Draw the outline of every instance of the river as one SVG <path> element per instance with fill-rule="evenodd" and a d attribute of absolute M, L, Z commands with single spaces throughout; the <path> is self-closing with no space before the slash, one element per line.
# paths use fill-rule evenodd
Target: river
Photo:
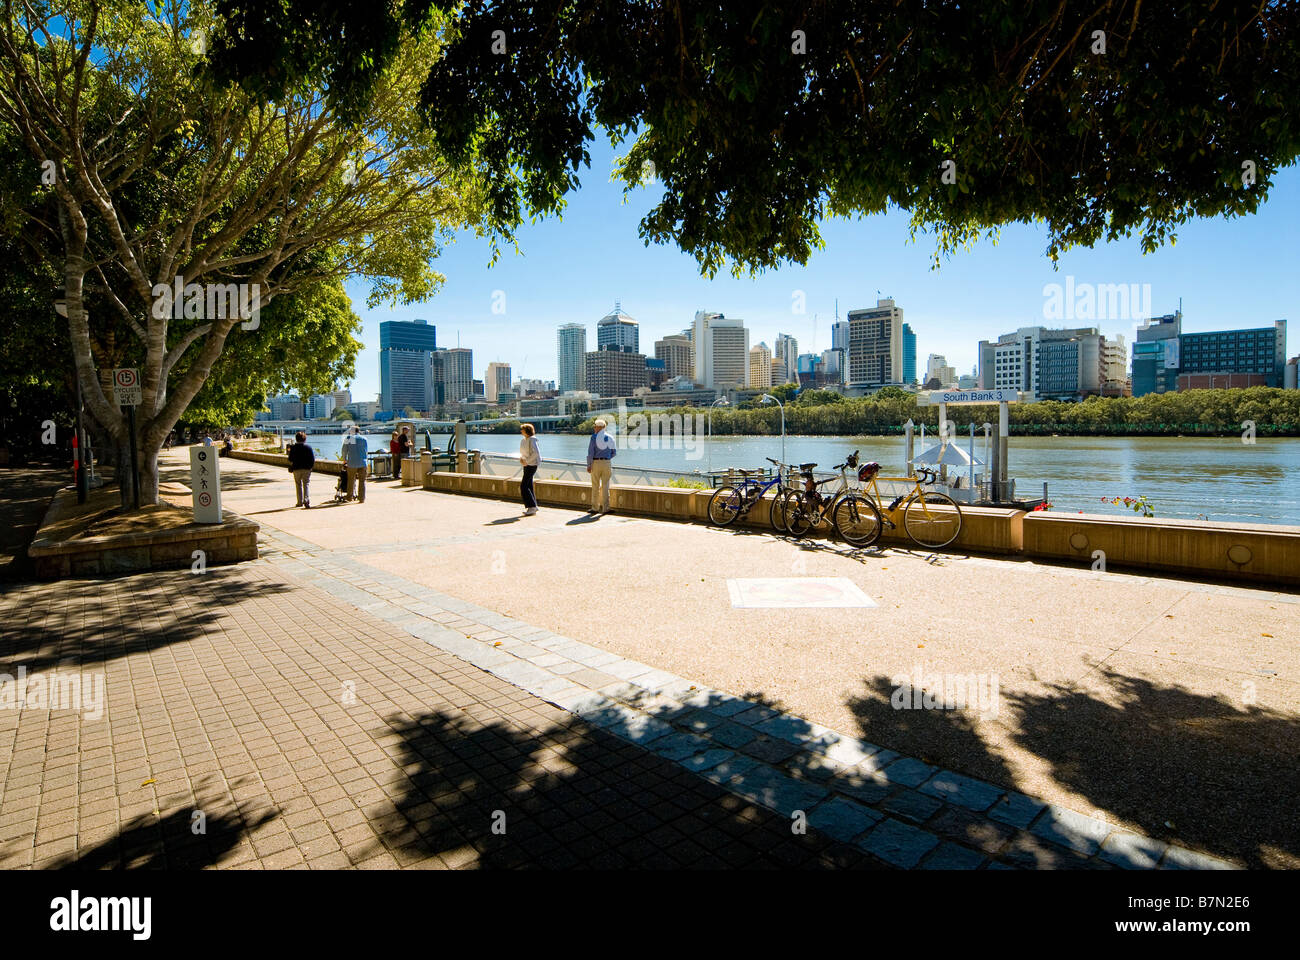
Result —
<path fill-rule="evenodd" d="M 1300 438 L 1259 438 L 1251 445 L 1236 437 L 1208 438 L 1147 437 L 1011 437 L 1008 475 L 1017 479 L 1018 495 L 1040 497 L 1044 480 L 1054 512 L 1132 513 L 1123 507 L 1101 502 L 1103 497 L 1146 497 L 1157 517 L 1300 525 Z M 766 467 L 765 457 L 781 458 L 780 437 L 748 437 L 688 438 L 691 448 L 647 449 L 644 437 L 638 449 L 625 441 L 617 457 L 622 464 L 692 472 L 731 467 Z M 901 475 L 904 468 L 903 440 L 898 437 L 827 437 L 792 436 L 785 439 L 786 462 L 816 462 L 825 470 L 857 448 L 863 461 L 879 460 L 886 475 Z M 584 461 L 587 437 L 542 433 L 537 437 L 543 458 Z M 487 452 L 517 454 L 519 437 L 511 434 L 470 434 L 468 447 Z M 340 435 L 312 435 L 309 439 L 319 457 L 337 457 Z M 370 450 L 387 449 L 389 436 L 367 435 Z M 432 444 L 446 449 L 449 437 L 435 435 Z M 976 439 L 976 457 L 984 458 L 983 437 Z"/>

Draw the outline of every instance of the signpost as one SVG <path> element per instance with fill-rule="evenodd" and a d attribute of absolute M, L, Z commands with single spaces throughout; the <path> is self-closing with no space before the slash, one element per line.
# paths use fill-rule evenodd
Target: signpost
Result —
<path fill-rule="evenodd" d="M 130 447 L 133 500 L 133 508 L 139 509 L 139 481 L 136 433 L 135 408 L 142 402 L 142 392 L 137 368 L 115 368 L 113 372 L 113 386 L 116 404 L 127 408 Z"/>
<path fill-rule="evenodd" d="M 200 445 L 190 448 L 191 485 L 194 521 L 198 523 L 220 523 L 222 519 L 220 492 L 219 447 Z"/>
<path fill-rule="evenodd" d="M 1007 484 L 1007 464 L 1009 433 L 1009 418 L 1008 403 L 1020 402 L 1020 394 L 1017 390 L 1000 388 L 984 390 L 932 391 L 924 398 L 918 397 L 918 406 L 939 405 L 941 428 L 948 404 L 963 405 L 997 403 L 999 407 L 998 438 L 990 462 L 991 498 L 995 503 L 1002 502 Z"/>

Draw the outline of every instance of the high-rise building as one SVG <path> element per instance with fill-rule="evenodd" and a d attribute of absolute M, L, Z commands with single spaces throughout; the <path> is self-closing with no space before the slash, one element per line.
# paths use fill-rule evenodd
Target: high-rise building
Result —
<path fill-rule="evenodd" d="M 552 393 L 556 392 L 556 385 L 554 381 L 545 381 L 533 378 L 521 378 L 515 382 L 514 391 L 518 397 L 522 398 L 531 394 Z"/>
<path fill-rule="evenodd" d="M 340 409 L 351 405 L 352 401 L 351 391 L 347 389 L 333 391 L 334 405 L 335 409 Z"/>
<path fill-rule="evenodd" d="M 1257 385 L 1281 388 L 1284 383 L 1286 359 L 1286 320 L 1278 320 L 1270 327 L 1180 334 L 1178 376 L 1211 374 L 1218 375 L 1227 374 L 1246 375 L 1227 379 L 1226 384 Z"/>
<path fill-rule="evenodd" d="M 639 325 L 636 320 L 621 311 L 621 304 L 616 302 L 614 310 L 597 321 L 597 350 L 604 350 L 612 348 L 625 352 L 639 353 Z"/>
<path fill-rule="evenodd" d="M 1137 397 L 1152 393 L 1161 393 L 1177 390 L 1177 379 L 1180 362 L 1179 354 L 1182 314 L 1180 310 L 1172 314 L 1151 318 L 1142 326 L 1137 329 L 1132 358 L 1132 396 Z"/>
<path fill-rule="evenodd" d="M 832 349 L 840 349 L 847 352 L 849 344 L 850 332 L 850 325 L 848 321 L 841 321 L 837 320 L 833 322 L 831 330 L 832 342 Z"/>
<path fill-rule="evenodd" d="M 748 378 L 749 333 L 741 319 L 729 319 L 718 313 L 698 311 L 695 316 L 692 339 L 695 351 L 695 380 L 706 388 L 746 386 Z"/>
<path fill-rule="evenodd" d="M 981 341 L 979 345 L 979 381 L 982 389 L 1012 389 L 1031 394 L 1032 398 L 1064 398 L 1100 394 L 1102 389 L 1103 339 L 1096 327 L 1055 329 L 1032 325 L 1003 335 L 995 342 Z"/>
<path fill-rule="evenodd" d="M 937 381 L 940 389 L 950 389 L 955 385 L 957 378 L 955 369 L 947 364 L 946 359 L 943 355 L 930 354 L 927 360 L 925 383 L 926 387 Z"/>
<path fill-rule="evenodd" d="M 422 320 L 409 321 L 385 321 L 380 323 L 380 349 L 379 356 L 381 389 L 380 396 L 384 409 L 401 412 L 407 409 L 426 412 L 432 404 L 434 395 L 431 365 L 431 357 L 436 348 L 436 328 Z"/>
<path fill-rule="evenodd" d="M 642 354 L 623 351 L 612 347 L 590 352 L 585 355 L 585 380 L 588 391 L 601 397 L 630 397 L 636 389 L 648 385 L 647 376 L 646 357 Z"/>
<path fill-rule="evenodd" d="M 780 384 L 794 382 L 797 378 L 797 367 L 798 345 L 796 338 L 786 334 L 778 333 L 773 352 L 773 384 Z"/>
<path fill-rule="evenodd" d="M 748 386 L 755 389 L 766 389 L 772 387 L 772 353 L 765 343 L 761 342 L 749 350 L 749 379 Z"/>
<path fill-rule="evenodd" d="M 917 349 L 916 336 L 909 324 L 903 323 L 903 382 L 909 385 L 917 383 Z"/>
<path fill-rule="evenodd" d="M 270 412 L 269 420 L 299 420 L 303 418 L 304 412 L 304 406 L 299 397 L 293 394 L 285 394 L 271 398 L 266 402 Z"/>
<path fill-rule="evenodd" d="M 833 347 L 822 352 L 820 364 L 820 370 L 823 386 L 840 386 L 844 384 L 847 367 L 847 348 L 841 348 Z"/>
<path fill-rule="evenodd" d="M 850 386 L 869 389 L 903 383 L 903 310 L 896 306 L 892 298 L 878 299 L 876 307 L 849 311 L 850 336 L 848 362 L 848 382 Z"/>
<path fill-rule="evenodd" d="M 335 408 L 335 399 L 333 394 L 318 394 L 311 396 L 305 406 L 304 416 L 309 419 L 322 419 L 330 417 Z"/>
<path fill-rule="evenodd" d="M 1285 367 L 1283 387 L 1286 389 L 1296 389 L 1300 388 L 1300 356 L 1290 358 Z"/>
<path fill-rule="evenodd" d="M 655 358 L 664 361 L 669 379 L 681 376 L 694 377 L 694 351 L 690 336 L 683 335 L 669 335 L 655 342 Z"/>
<path fill-rule="evenodd" d="M 510 393 L 512 384 L 511 365 L 498 362 L 490 362 L 488 366 L 484 377 L 486 396 L 491 401 L 495 401 L 498 395 L 502 393 Z"/>
<path fill-rule="evenodd" d="M 432 362 L 434 385 L 434 405 L 458 403 L 475 395 L 474 386 L 472 348 L 459 348 L 439 349 L 433 354 Z"/>
<path fill-rule="evenodd" d="M 585 389 L 585 356 L 587 352 L 587 332 L 584 324 L 570 323 L 559 326 L 557 334 L 558 378 L 557 385 L 560 392 L 580 391 Z"/>
<path fill-rule="evenodd" d="M 1108 337 L 1102 337 L 1101 348 L 1101 396 L 1129 396 L 1127 352 L 1124 335 L 1113 335 Z"/>

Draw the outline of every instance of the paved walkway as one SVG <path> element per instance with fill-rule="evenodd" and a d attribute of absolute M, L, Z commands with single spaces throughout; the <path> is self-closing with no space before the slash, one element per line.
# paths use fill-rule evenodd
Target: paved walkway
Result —
<path fill-rule="evenodd" d="M 515 523 L 509 505 L 371 483 L 368 503 L 303 511 L 282 508 L 289 478 L 273 468 L 228 461 L 227 505 L 265 524 L 264 559 L 236 570 L 154 576 L 25 590 L 5 603 L 29 639 L 0 647 L 6 664 L 79 656 L 83 672 L 105 657 L 112 691 L 155 705 L 166 781 L 153 772 L 157 747 L 141 753 L 129 778 L 101 771 L 86 794 L 85 734 L 63 737 L 43 760 L 34 750 L 48 731 L 24 726 L 24 767 L 14 753 L 0 810 L 0 864 L 111 856 L 95 840 L 121 852 L 142 837 L 160 834 L 152 858 L 174 862 L 158 818 L 182 839 L 196 803 L 214 810 L 222 850 L 194 856 L 198 862 L 282 865 L 296 856 L 326 866 L 347 862 L 469 864 L 668 863 L 848 863 L 960 868 L 1225 866 L 1204 851 L 1251 854 L 1294 810 L 1235 845 L 1161 839 L 1102 809 L 1016 789 L 1016 777 L 979 779 L 935 761 L 948 745 L 980 740 L 979 721 L 939 711 L 872 713 L 882 746 L 819 721 L 814 710 L 789 710 L 790 679 L 819 668 L 790 644 L 834 625 L 839 635 L 873 631 L 872 610 L 736 611 L 695 597 L 675 608 L 652 589 L 685 574 L 700 545 L 724 562 L 739 552 L 741 573 L 821 574 L 863 561 L 755 536 L 611 516 L 589 524 L 580 514 L 555 510 Z M 733 635 L 755 613 L 785 629 L 784 667 L 765 684 L 712 684 L 718 621 Z M 885 552 L 877 564 L 911 564 L 910 580 L 1031 566 L 967 560 L 934 572 L 930 559 Z M 637 659 L 625 639 L 627 623 L 654 637 L 680 633 Z M 1127 577 L 1149 588 L 1219 598 L 1218 589 Z M 1099 711 L 1078 693 L 1051 706 L 1095 723 Z M 1286 715 L 1255 755 L 1284 748 L 1295 718 Z M 65 651 L 41 652 L 49 618 L 59 618 Z M 755 630 L 747 636 L 751 662 L 782 634 Z M 93 767 L 109 760 L 120 739 L 115 728 L 105 744 L 92 740 Z M 106 626 L 125 610 L 162 634 Z M 655 831 L 674 830 L 692 841 L 674 857 Z M 523 804 L 562 795 L 550 822 Z M 699 797 L 696 812 L 663 805 L 672 796 Z M 556 611 L 577 612 L 579 629 L 560 631 Z M 537 850 L 511 841 L 527 830 L 540 831 Z M 575 854 L 565 835 L 601 836 Z M 1003 689 L 1015 705 L 1017 725 L 1026 719 L 1023 695 Z M 489 814 L 501 810 L 507 834 L 492 834 Z M 194 701 L 196 683 L 215 692 L 217 703 Z M 1258 593 L 1291 612 L 1293 596 Z M 912 636 L 930 629 L 911 608 Z M 1294 839 L 1275 845 L 1277 857 L 1293 856 Z M 68 630 L 68 608 L 82 614 L 81 628 Z M 1060 736 L 1044 714 L 1042 727 L 1034 736 Z M 24 848 L 22 829 L 35 829 L 36 843 Z M 572 790 L 597 800 L 574 807 Z M 633 829 L 611 833 L 609 817 Z M 929 738 L 932 751 L 904 749 Z M 662 549 L 636 555 L 648 539 Z M 52 782 L 46 770 L 65 751 Z M 806 817 L 807 836 L 790 830 Z"/>

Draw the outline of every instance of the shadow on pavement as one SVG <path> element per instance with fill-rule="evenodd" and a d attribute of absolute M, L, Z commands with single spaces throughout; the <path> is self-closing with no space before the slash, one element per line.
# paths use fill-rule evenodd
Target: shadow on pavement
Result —
<path fill-rule="evenodd" d="M 523 730 L 500 721 L 484 722 L 435 710 L 392 728 L 404 739 L 397 763 L 409 773 L 409 790 L 395 800 L 395 811 L 375 825 L 400 863 L 438 853 L 450 865 L 485 868 L 760 868 L 878 866 L 860 851 L 835 842 L 813 829 L 800 836 L 791 831 L 791 821 L 728 793 L 674 763 L 580 722 Z"/>
<path fill-rule="evenodd" d="M 160 571 L 136 579 L 141 588 L 129 594 L 112 617 L 100 620 L 83 616 L 83 610 L 92 609 L 103 598 L 100 579 L 68 579 L 58 582 L 64 619 L 59 623 L 30 624 L 0 603 L 0 615 L 8 622 L 0 638 L 0 671 L 21 665 L 32 673 L 72 662 L 86 667 L 138 653 L 145 653 L 200 637 L 216 621 L 231 615 L 227 611 L 244 601 L 294 593 L 294 585 L 223 576 L 222 568 L 212 568 L 200 577 L 187 571 Z"/>
<path fill-rule="evenodd" d="M 1110 688 L 1105 698 L 1065 685 L 1054 685 L 1044 694 L 999 693 L 1000 721 L 1016 744 L 1050 763 L 1052 777 L 1106 814 L 1132 824 L 1152 838 L 1262 868 L 1300 868 L 1300 767 L 1293 760 L 1300 752 L 1300 719 L 1259 707 L 1242 708 L 1223 698 L 1202 695 L 1101 669 L 1098 674 Z M 1005 760 L 978 735 L 967 713 L 960 710 L 893 708 L 890 698 L 897 686 L 889 677 L 864 678 L 865 693 L 847 700 L 863 739 L 1014 791 L 1017 779 Z"/>
<path fill-rule="evenodd" d="M 152 814 L 141 815 L 126 823 L 116 835 L 77 855 L 71 855 L 53 864 L 53 869 L 88 870 L 117 869 L 145 869 L 196 870 L 216 863 L 239 842 L 241 835 L 251 832 L 277 817 L 277 813 L 266 811 L 246 823 L 237 815 L 206 816 L 202 823 L 204 833 L 195 833 L 197 822 L 192 807 L 183 807 L 160 819 Z"/>

